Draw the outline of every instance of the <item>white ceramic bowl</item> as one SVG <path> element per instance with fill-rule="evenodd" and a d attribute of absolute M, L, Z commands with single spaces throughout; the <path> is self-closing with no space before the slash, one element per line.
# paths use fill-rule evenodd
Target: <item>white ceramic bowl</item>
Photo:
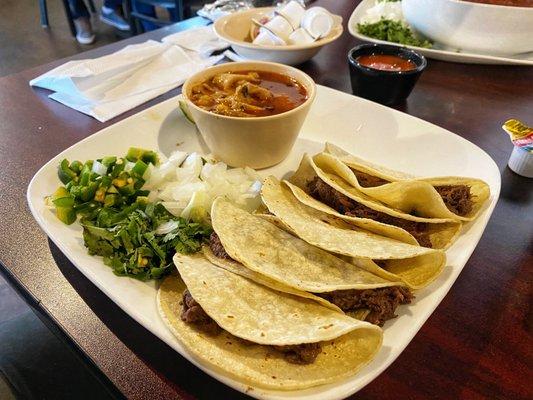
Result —
<path fill-rule="evenodd" d="M 402 0 L 402 6 L 404 17 L 413 28 L 432 40 L 455 49 L 487 54 L 502 55 L 508 55 L 533 51 L 533 8 L 505 6 L 476 3 L 458 0 Z"/>
<path fill-rule="evenodd" d="M 293 146 L 316 95 L 316 86 L 314 82 L 308 75 L 297 69 L 289 66 L 273 63 L 252 61 L 221 64 L 204 70 L 192 76 L 184 83 L 182 93 L 188 104 L 188 109 L 208 147 L 214 156 L 231 166 L 238 167 L 248 166 L 256 169 L 267 168 L 280 162 L 286 158 Z M 249 71 L 251 70 L 276 72 L 292 77 L 305 87 L 308 97 L 304 103 L 293 109 L 280 114 L 262 117 L 232 117 L 219 115 L 205 110 L 195 105 L 189 98 L 193 86 L 219 73 L 228 72 Z"/>
<path fill-rule="evenodd" d="M 223 40 L 231 44 L 234 51 L 239 55 L 247 59 L 274 62 L 290 65 L 296 65 L 304 62 L 310 59 L 319 52 L 323 46 L 337 39 L 343 33 L 342 21 L 342 17 L 333 14 L 334 22 L 334 26 L 329 35 L 312 43 L 299 45 L 273 46 L 264 46 L 251 43 L 250 32 L 250 27 L 252 23 L 252 18 L 259 20 L 264 16 L 272 13 L 273 8 L 256 8 L 228 15 L 217 20 L 214 25 L 215 32 Z"/>

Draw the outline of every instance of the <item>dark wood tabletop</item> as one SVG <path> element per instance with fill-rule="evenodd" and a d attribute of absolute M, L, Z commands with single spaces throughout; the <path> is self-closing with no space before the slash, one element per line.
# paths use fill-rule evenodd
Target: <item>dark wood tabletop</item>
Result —
<path fill-rule="evenodd" d="M 398 109 L 453 131 L 481 147 L 495 160 L 501 171 L 502 189 L 499 202 L 480 242 L 465 268 L 446 297 L 403 353 L 388 369 L 355 396 L 362 399 L 458 399 L 533 399 L 533 356 L 532 333 L 533 309 L 531 285 L 533 276 L 533 180 L 518 176 L 506 166 L 513 145 L 500 127 L 505 120 L 515 117 L 533 125 L 533 67 L 469 65 L 428 60 L 428 66 L 407 102 Z M 134 113 L 178 94 L 179 90 L 174 90 L 106 123 L 102 123 L 47 98 L 49 91 L 29 88 L 27 81 L 68 60 L 59 61 L 0 78 L 0 260 L 4 270 L 27 296 L 61 328 L 88 359 L 95 364 L 126 397 L 139 399 L 244 398 L 245 396 L 219 383 L 199 370 L 129 317 L 77 270 L 39 228 L 30 213 L 25 196 L 29 181 L 41 166 L 58 153 L 82 139 Z M 346 92 L 351 92 L 346 57 L 348 50 L 359 42 L 347 33 L 346 22 L 358 1 L 325 0 L 316 2 L 344 18 L 345 32 L 339 40 L 327 46 L 312 60 L 300 66 L 319 83 Z M 110 53 L 130 43 L 154 39 L 205 21 L 195 19 L 81 54 L 69 59 L 88 58 Z"/>

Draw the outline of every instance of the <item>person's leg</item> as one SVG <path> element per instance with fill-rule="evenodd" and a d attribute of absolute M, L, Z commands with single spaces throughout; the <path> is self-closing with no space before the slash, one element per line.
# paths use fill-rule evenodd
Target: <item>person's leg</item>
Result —
<path fill-rule="evenodd" d="M 90 15 L 87 9 L 83 0 L 69 0 L 69 6 L 72 16 L 74 24 L 76 28 L 76 40 L 81 44 L 90 44 L 94 42 L 95 38 L 90 21 Z"/>
<path fill-rule="evenodd" d="M 90 15 L 85 4 L 82 0 L 69 0 L 69 6 L 74 20 L 81 18 L 88 18 L 91 16 Z"/>
<path fill-rule="evenodd" d="M 130 29 L 128 22 L 117 12 L 122 5 L 122 0 L 104 0 L 102 8 L 100 17 L 101 21 L 118 29 L 126 31 Z"/>

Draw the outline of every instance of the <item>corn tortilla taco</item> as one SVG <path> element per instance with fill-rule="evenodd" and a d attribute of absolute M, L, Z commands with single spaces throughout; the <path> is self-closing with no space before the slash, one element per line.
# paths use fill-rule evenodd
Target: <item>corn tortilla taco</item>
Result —
<path fill-rule="evenodd" d="M 301 203 L 333 216 L 340 218 L 348 223 L 372 232 L 411 244 L 417 244 L 424 247 L 439 249 L 445 249 L 450 246 L 460 233 L 462 222 L 452 219 L 438 218 L 424 218 L 405 213 L 400 210 L 394 209 L 370 197 L 356 189 L 348 181 L 353 174 L 348 167 L 330 155 L 323 153 L 312 158 L 306 154 L 303 158 L 297 171 L 290 177 L 288 186 Z"/>
<path fill-rule="evenodd" d="M 346 174 L 348 182 L 355 188 L 366 195 L 402 212 L 430 218 L 450 218 L 465 221 L 470 221 L 476 218 L 485 202 L 490 196 L 490 189 L 487 183 L 479 179 L 463 177 L 418 178 L 374 164 L 348 153 L 337 146 L 327 142 L 325 151 L 348 167 L 351 173 Z"/>
<path fill-rule="evenodd" d="M 343 221 L 301 203 L 286 184 L 282 183 L 273 177 L 268 177 L 263 184 L 262 192 L 262 198 L 268 209 L 295 233 L 299 237 L 312 245 L 343 256 L 352 257 L 352 262 L 360 262 L 361 258 L 380 260 L 379 262 L 363 263 L 365 269 L 388 280 L 400 280 L 410 287 L 416 289 L 427 285 L 439 275 L 445 265 L 446 259 L 444 252 L 440 250 L 435 250 L 407 244 L 366 232 L 350 226 Z"/>
<path fill-rule="evenodd" d="M 169 276 L 162 284 L 158 293 L 158 305 L 161 317 L 173 333 L 201 363 L 205 363 L 246 384 L 277 390 L 296 390 L 337 381 L 354 374 L 374 357 L 382 344 L 382 332 L 379 327 L 349 317 L 321 305 L 314 301 L 274 290 L 214 265 L 201 255 L 187 256 L 177 254 L 174 260 L 180 276 Z"/>
<path fill-rule="evenodd" d="M 209 243 L 210 251 L 205 254 L 212 262 L 224 268 L 226 263 L 239 264 L 252 271 L 255 276 L 261 276 L 282 284 L 275 289 L 284 291 L 283 287 L 291 288 L 291 293 L 306 292 L 328 301 L 350 315 L 380 325 L 394 317 L 396 308 L 411 301 L 412 295 L 406 283 L 397 275 L 385 271 L 386 277 L 380 276 L 380 267 L 369 258 L 355 258 L 348 262 L 293 235 L 262 218 L 250 214 L 219 198 L 213 205 L 212 212 L 213 231 Z M 243 275 L 260 282 L 251 275 Z"/>

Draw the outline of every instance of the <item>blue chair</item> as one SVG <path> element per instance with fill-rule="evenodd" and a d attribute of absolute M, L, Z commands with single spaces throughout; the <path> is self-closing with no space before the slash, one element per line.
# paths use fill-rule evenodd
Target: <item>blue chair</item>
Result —
<path fill-rule="evenodd" d="M 185 18 L 183 0 L 130 0 L 130 24 L 135 31 L 140 32 L 144 31 L 141 23 L 142 21 L 150 23 L 158 27 L 162 27 L 176 22 L 181 21 Z M 155 16 L 144 13 L 139 8 L 146 8 L 146 6 L 158 7 L 167 9 L 172 16 L 172 21 L 159 19 Z"/>

